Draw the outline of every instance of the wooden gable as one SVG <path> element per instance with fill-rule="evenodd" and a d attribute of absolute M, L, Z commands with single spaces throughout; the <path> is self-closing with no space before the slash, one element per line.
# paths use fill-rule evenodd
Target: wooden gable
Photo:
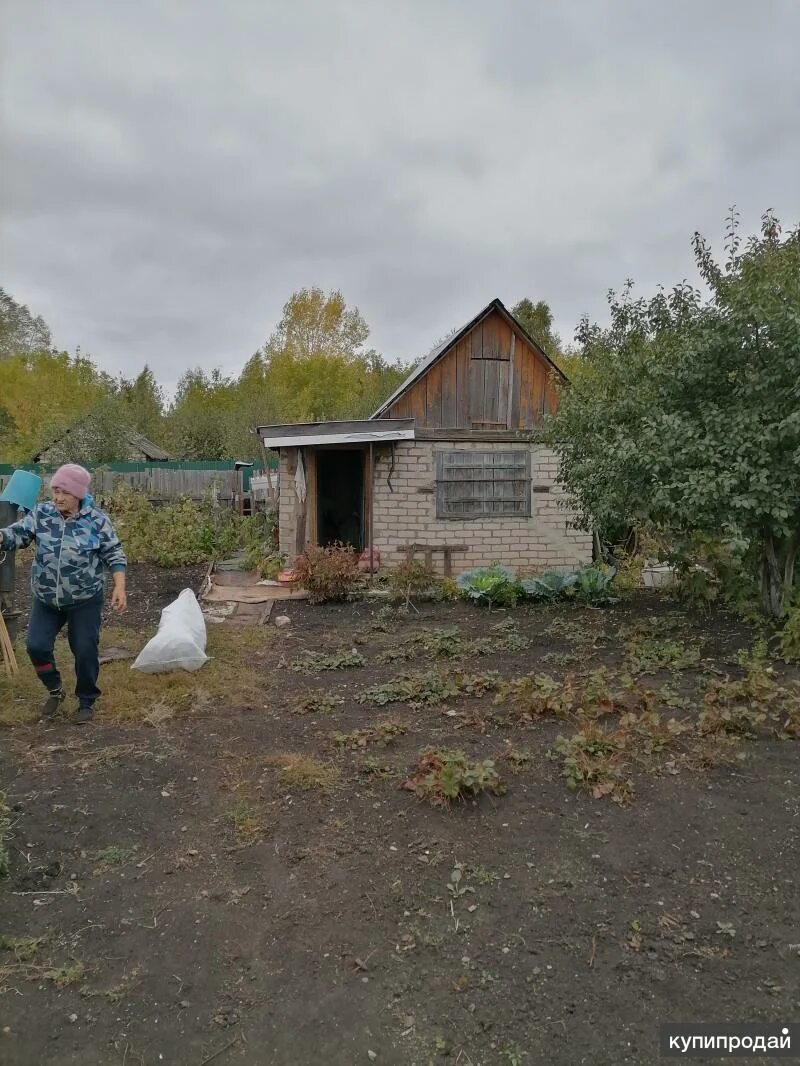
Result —
<path fill-rule="evenodd" d="M 414 417 L 416 429 L 472 431 L 476 433 L 498 433 L 530 430 L 558 404 L 552 375 L 559 373 L 498 300 L 494 301 L 483 315 L 452 342 L 433 363 L 380 413 L 381 418 Z"/>

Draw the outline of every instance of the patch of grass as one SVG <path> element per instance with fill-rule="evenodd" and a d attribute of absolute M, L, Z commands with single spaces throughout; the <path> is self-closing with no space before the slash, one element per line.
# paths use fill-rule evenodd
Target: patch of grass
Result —
<path fill-rule="evenodd" d="M 683 670 L 696 666 L 700 660 L 700 648 L 696 645 L 687 645 L 684 641 L 653 636 L 639 635 L 630 639 L 626 644 L 625 657 L 625 665 L 632 675 L 641 675 L 665 669 Z"/>
<path fill-rule="evenodd" d="M 494 636 L 466 639 L 461 636 L 458 627 L 423 628 L 410 635 L 377 657 L 380 662 L 389 663 L 424 658 L 457 661 L 495 654 L 507 653 L 523 650 L 530 646 L 530 639 L 519 633 L 513 619 L 506 619 L 493 627 Z"/>
<path fill-rule="evenodd" d="M 224 815 L 232 827 L 235 838 L 238 845 L 246 847 L 256 842 L 263 832 L 264 828 L 257 810 L 246 798 L 240 798 L 228 808 Z"/>
<path fill-rule="evenodd" d="M 6 794 L 0 790 L 0 878 L 8 877 L 10 866 L 10 857 L 8 846 L 11 834 L 12 823 L 11 818 L 11 812 L 6 802 Z"/>
<path fill-rule="evenodd" d="M 540 656 L 540 661 L 544 663 L 551 663 L 558 666 L 567 666 L 574 663 L 584 661 L 585 655 L 567 651 L 551 651 Z"/>
<path fill-rule="evenodd" d="M 354 731 L 350 733 L 335 732 L 331 734 L 331 742 L 338 747 L 350 750 L 358 750 L 366 747 L 371 744 L 383 747 L 390 745 L 399 737 L 407 733 L 407 728 L 403 723 L 389 719 L 378 723 L 372 728 Z"/>
<path fill-rule="evenodd" d="M 17 962 L 24 963 L 35 962 L 43 947 L 51 941 L 53 934 L 51 930 L 47 930 L 44 934 L 37 936 L 23 936 L 17 937 L 9 935 L 0 935 L 0 951 L 12 952 Z"/>
<path fill-rule="evenodd" d="M 371 702 L 380 706 L 396 702 L 405 703 L 414 709 L 442 704 L 449 699 L 464 695 L 477 696 L 496 690 L 499 684 L 498 674 L 492 673 L 472 675 L 432 670 L 418 673 L 402 674 L 380 685 L 374 686 L 360 693 L 356 698 L 361 703 Z"/>
<path fill-rule="evenodd" d="M 124 865 L 129 862 L 136 852 L 136 848 L 127 847 L 116 845 L 111 845 L 98 852 L 96 857 L 99 864 L 94 873 L 101 873 Z"/>
<path fill-rule="evenodd" d="M 344 704 L 344 699 L 324 691 L 316 691 L 307 694 L 297 699 L 292 706 L 293 713 L 299 714 L 320 713 L 325 714 L 330 713 L 338 706 Z"/>
<path fill-rule="evenodd" d="M 385 633 L 395 632 L 398 626 L 401 622 L 401 616 L 396 607 L 389 605 L 384 605 L 375 614 L 363 633 L 361 635 L 360 640 L 363 641 L 371 634 L 380 632 Z"/>
<path fill-rule="evenodd" d="M 379 655 L 377 660 L 383 663 L 406 661 L 423 657 L 449 659 L 453 660 L 463 658 L 466 653 L 465 648 L 468 643 L 461 638 L 458 627 L 442 627 L 440 628 L 425 628 L 409 635 L 396 644 Z"/>
<path fill-rule="evenodd" d="M 420 753 L 417 759 L 414 773 L 404 782 L 402 787 L 414 793 L 434 806 L 446 806 L 459 799 L 473 799 L 483 793 L 498 795 L 503 793 L 505 789 L 492 760 L 469 761 L 463 751 L 452 749 L 437 749 L 429 748 Z"/>
<path fill-rule="evenodd" d="M 0 936 L 0 989 L 5 988 L 8 981 L 22 979 L 40 982 L 44 980 L 52 982 L 57 988 L 61 989 L 79 982 L 86 971 L 83 964 L 75 961 L 57 966 L 50 960 L 46 962 L 42 960 L 44 949 L 53 942 L 53 930 L 48 930 L 43 934 L 36 936 L 22 936 L 4 935 Z M 13 955 L 13 961 L 8 961 L 2 956 L 6 953 Z"/>
<path fill-rule="evenodd" d="M 267 759 L 267 764 L 277 768 L 281 785 L 289 789 L 304 791 L 317 790 L 328 791 L 340 782 L 339 770 L 334 766 L 309 756 L 295 753 L 283 753 Z"/>
<path fill-rule="evenodd" d="M 74 962 L 71 964 L 67 964 L 47 970 L 43 975 L 45 979 L 51 981 L 59 990 L 75 984 L 81 980 L 85 973 L 85 965 L 79 962 Z"/>
<path fill-rule="evenodd" d="M 489 886 L 498 883 L 501 879 L 499 874 L 482 865 L 472 865 L 467 867 L 466 873 L 469 879 L 482 886 Z"/>
<path fill-rule="evenodd" d="M 311 673 L 364 667 L 366 662 L 362 654 L 355 648 L 342 649 L 329 653 L 317 652 L 310 650 L 305 650 L 292 662 L 291 667 L 295 672 Z"/>
<path fill-rule="evenodd" d="M 102 667 L 102 686 L 104 694 L 97 704 L 98 718 L 109 721 L 143 721 L 157 704 L 169 708 L 177 715 L 190 713 L 200 704 L 223 708 L 263 707 L 268 675 L 253 668 L 254 657 L 267 651 L 270 638 L 263 627 L 239 627 L 209 626 L 207 651 L 210 659 L 197 674 L 182 671 L 153 675 L 130 670 L 130 662 L 111 662 Z M 19 639 L 16 648 L 20 664 L 20 673 L 11 679 L 0 671 L 0 727 L 11 727 L 36 722 L 43 696 L 43 690 L 25 656 L 23 640 Z M 101 650 L 116 646 L 134 647 L 138 651 L 152 634 L 137 635 L 129 630 L 105 629 L 101 632 Z M 72 659 L 68 651 L 58 644 L 57 653 L 67 690 L 72 686 Z"/>
<path fill-rule="evenodd" d="M 584 616 L 581 621 L 565 615 L 563 610 L 553 619 L 544 631 L 546 635 L 554 636 L 568 643 L 581 647 L 594 643 L 597 635 L 593 625 L 588 622 Z"/>
<path fill-rule="evenodd" d="M 512 746 L 503 752 L 502 759 L 506 761 L 514 772 L 520 772 L 529 768 L 533 760 L 533 754 L 516 748 Z"/>
<path fill-rule="evenodd" d="M 367 757 L 361 763 L 359 769 L 362 774 L 369 776 L 380 778 L 388 778 L 393 776 L 394 771 L 391 765 L 375 757 Z"/>

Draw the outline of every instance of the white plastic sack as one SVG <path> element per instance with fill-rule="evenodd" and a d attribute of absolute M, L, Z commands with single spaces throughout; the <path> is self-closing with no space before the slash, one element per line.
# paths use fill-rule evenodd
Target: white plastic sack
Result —
<path fill-rule="evenodd" d="M 148 642 L 131 667 L 147 673 L 158 673 L 179 669 L 198 671 L 209 658 L 205 653 L 206 643 L 206 623 L 194 592 L 190 589 L 184 589 L 178 597 L 162 611 L 157 634 Z"/>

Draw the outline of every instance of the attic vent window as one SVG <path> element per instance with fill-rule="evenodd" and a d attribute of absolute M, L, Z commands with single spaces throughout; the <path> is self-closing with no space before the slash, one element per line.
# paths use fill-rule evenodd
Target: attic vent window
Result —
<path fill-rule="evenodd" d="M 487 517 L 531 517 L 531 460 L 530 451 L 514 450 L 482 451 L 463 450 L 437 453 L 437 519 L 471 519 Z"/>

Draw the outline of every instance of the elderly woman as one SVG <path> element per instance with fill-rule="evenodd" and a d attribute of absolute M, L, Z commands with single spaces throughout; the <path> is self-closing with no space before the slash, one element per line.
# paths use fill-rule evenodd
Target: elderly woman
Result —
<path fill-rule="evenodd" d="M 99 670 L 99 637 L 105 590 L 105 570 L 111 571 L 113 583 L 112 607 L 119 612 L 126 608 L 126 557 L 108 516 L 96 507 L 90 494 L 91 474 L 81 466 L 68 463 L 55 472 L 51 480 L 52 502 L 41 503 L 19 521 L 0 532 L 0 547 L 6 551 L 27 547 L 35 540 L 36 550 L 31 577 L 33 600 L 27 635 L 27 651 L 36 672 L 49 692 L 41 711 L 43 720 L 52 720 L 63 705 L 65 694 L 54 656 L 55 637 L 65 625 L 75 664 L 78 705 L 74 721 L 83 724 L 92 720 L 94 703 L 101 693 L 97 685 Z"/>

